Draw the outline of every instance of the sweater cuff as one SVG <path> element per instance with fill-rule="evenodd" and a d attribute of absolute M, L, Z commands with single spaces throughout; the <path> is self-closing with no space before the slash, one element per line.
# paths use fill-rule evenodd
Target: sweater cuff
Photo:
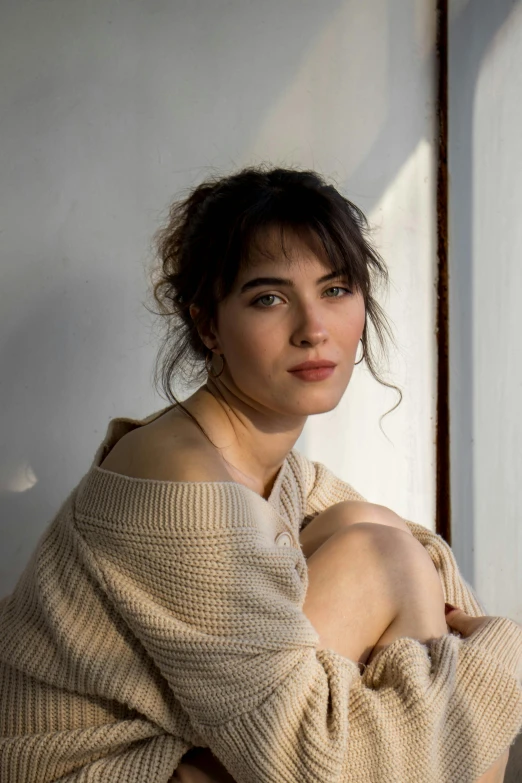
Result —
<path fill-rule="evenodd" d="M 447 637 L 454 637 L 457 644 L 472 648 L 478 652 L 480 657 L 487 656 L 498 664 L 508 675 L 512 675 L 522 684 L 522 626 L 509 618 L 501 617 L 492 617 L 468 637 L 462 637 L 452 632 L 440 638 L 432 640 L 425 644 L 408 637 L 400 637 L 378 652 L 368 665 L 359 664 L 364 684 L 373 687 L 382 680 L 385 670 L 390 677 L 390 672 L 398 673 L 405 661 L 409 660 L 408 667 L 411 673 L 414 668 L 420 673 L 426 666 L 428 672 L 433 653 L 438 660 L 441 650 L 446 649 L 449 642 Z"/>
<path fill-rule="evenodd" d="M 509 618 L 503 617 L 492 617 L 469 636 L 462 639 L 462 644 L 477 647 L 489 654 L 507 670 L 515 675 L 520 682 L 522 682 L 522 626 Z"/>

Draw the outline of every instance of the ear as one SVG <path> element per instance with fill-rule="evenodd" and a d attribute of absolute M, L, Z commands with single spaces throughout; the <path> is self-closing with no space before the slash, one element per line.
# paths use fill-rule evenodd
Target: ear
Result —
<path fill-rule="evenodd" d="M 196 326 L 200 338 L 206 347 L 212 350 L 218 346 L 218 340 L 210 325 L 203 325 L 199 323 L 199 318 L 200 308 L 192 303 L 189 308 L 189 313 Z"/>

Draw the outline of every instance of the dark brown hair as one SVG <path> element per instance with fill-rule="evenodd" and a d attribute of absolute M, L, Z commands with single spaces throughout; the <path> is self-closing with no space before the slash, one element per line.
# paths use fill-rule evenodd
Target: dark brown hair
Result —
<path fill-rule="evenodd" d="M 172 204 L 166 224 L 154 234 L 153 243 L 160 263 L 153 272 L 153 297 L 160 309 L 158 314 L 164 317 L 166 332 L 155 363 L 154 382 L 157 389 L 160 384 L 170 402 L 178 404 L 189 415 L 172 390 L 173 376 L 179 376 L 191 385 L 206 380 L 205 357 L 211 353 L 201 340 L 197 327 L 216 323 L 217 305 L 230 294 L 239 272 L 250 262 L 250 253 L 256 238 L 267 227 L 280 226 L 282 239 L 285 228 L 300 232 L 311 232 L 321 242 L 332 270 L 347 276 L 352 290 L 360 291 L 364 298 L 366 317 L 362 338 L 364 359 L 371 374 L 378 382 L 399 392 L 400 399 L 390 412 L 402 401 L 402 390 L 380 378 L 368 331 L 370 322 L 377 336 L 381 353 L 386 354 L 385 335 L 394 340 L 384 312 L 373 296 L 376 282 L 388 283 L 388 272 L 385 264 L 368 239 L 368 224 L 363 212 L 314 171 L 259 166 L 245 168 L 230 176 L 210 178 L 191 190 L 185 198 Z M 196 325 L 189 312 L 191 303 L 199 308 Z"/>

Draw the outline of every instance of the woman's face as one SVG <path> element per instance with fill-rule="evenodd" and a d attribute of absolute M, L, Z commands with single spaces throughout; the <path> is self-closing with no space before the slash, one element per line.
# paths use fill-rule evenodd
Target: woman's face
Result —
<path fill-rule="evenodd" d="M 329 411 L 337 406 L 351 378 L 358 345 L 365 323 L 364 299 L 361 293 L 351 293 L 348 281 L 339 276 L 320 282 L 320 278 L 332 273 L 321 245 L 310 235 L 307 242 L 294 232 L 286 231 L 284 237 L 285 255 L 281 246 L 281 235 L 279 227 L 266 230 L 255 246 L 262 245 L 263 253 L 252 252 L 252 264 L 240 273 L 231 294 L 219 305 L 214 339 L 207 342 L 226 356 L 225 368 L 219 380 L 236 395 L 258 409 L 267 409 L 286 415 L 305 416 Z M 301 362 L 325 358 L 336 364 L 332 374 L 323 380 L 307 381 L 288 371 Z M 284 278 L 292 283 L 260 282 L 257 278 Z M 216 359 L 216 371 L 220 370 L 221 362 Z"/>

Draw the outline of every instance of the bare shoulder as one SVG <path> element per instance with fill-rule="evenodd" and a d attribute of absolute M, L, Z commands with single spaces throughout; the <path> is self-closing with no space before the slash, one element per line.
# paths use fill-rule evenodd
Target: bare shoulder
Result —
<path fill-rule="evenodd" d="M 172 481 L 227 481 L 232 480 L 217 452 L 180 419 L 175 420 L 169 417 L 163 417 L 164 421 L 152 422 L 129 432 L 118 441 L 99 466 L 105 470 L 136 478 Z"/>

